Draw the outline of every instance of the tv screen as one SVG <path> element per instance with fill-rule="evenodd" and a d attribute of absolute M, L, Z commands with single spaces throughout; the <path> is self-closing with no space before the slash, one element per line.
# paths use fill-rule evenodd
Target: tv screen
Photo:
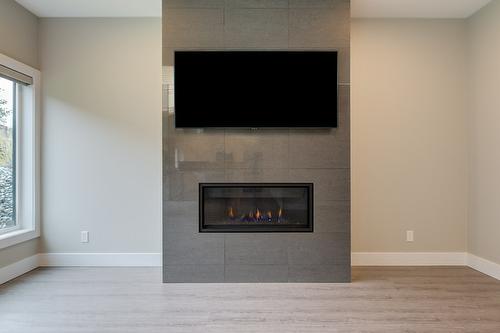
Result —
<path fill-rule="evenodd" d="M 333 51 L 176 51 L 175 56 L 174 81 L 175 115 L 175 124 L 177 128 L 235 127 L 242 128 L 288 127 L 321 128 L 337 127 L 337 52 Z"/>

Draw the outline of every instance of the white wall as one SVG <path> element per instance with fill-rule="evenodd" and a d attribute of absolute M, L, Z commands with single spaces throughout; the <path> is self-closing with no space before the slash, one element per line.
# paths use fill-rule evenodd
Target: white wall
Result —
<path fill-rule="evenodd" d="M 40 62 L 43 75 L 43 93 L 42 184 L 42 252 L 161 252 L 161 58 L 161 19 L 40 19 Z M 90 231 L 90 242 L 86 244 L 79 243 L 81 230 Z"/>
<path fill-rule="evenodd" d="M 469 20 L 469 46 L 470 54 L 469 81 L 472 94 L 469 122 L 470 126 L 470 171 L 469 175 L 470 185 L 469 234 L 469 251 L 473 254 L 500 263 L 500 148 L 500 5 L 500 1 L 495 0 Z"/>
<path fill-rule="evenodd" d="M 38 68 L 38 19 L 13 0 L 0 0 L 0 53 L 4 54 L 8 56 L 33 67 Z M 0 250 L 0 268 L 34 255 L 38 252 L 38 238 L 33 240 L 26 242 Z"/>
<path fill-rule="evenodd" d="M 353 252 L 465 251 L 467 246 L 467 163 L 466 70 L 466 38 L 464 21 L 454 20 L 362 20 L 353 20 L 351 33 L 352 117 L 352 244 Z M 405 230 L 415 230 L 415 241 L 410 243 L 405 242 Z"/>

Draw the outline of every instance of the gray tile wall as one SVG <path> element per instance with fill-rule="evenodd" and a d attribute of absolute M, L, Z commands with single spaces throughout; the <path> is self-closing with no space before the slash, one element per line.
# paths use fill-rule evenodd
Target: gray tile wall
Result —
<path fill-rule="evenodd" d="M 350 136 L 349 127 L 350 97 L 349 56 L 350 34 L 350 0 L 163 0 L 163 66 L 172 66 L 174 50 L 209 49 L 272 49 L 339 50 L 339 127 L 331 130 L 233 130 L 184 130 L 173 128 L 173 114 L 163 112 L 164 181 L 163 190 L 164 282 L 350 282 Z M 233 182 L 313 182 L 315 186 L 315 233 L 283 234 L 198 234 L 198 182 Z"/>

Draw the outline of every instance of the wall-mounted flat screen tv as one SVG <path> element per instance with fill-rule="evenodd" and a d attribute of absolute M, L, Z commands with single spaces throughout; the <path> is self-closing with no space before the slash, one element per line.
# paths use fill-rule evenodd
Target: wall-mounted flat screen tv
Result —
<path fill-rule="evenodd" d="M 298 128 L 337 128 L 337 52 L 333 51 L 176 51 L 175 55 L 174 74 L 175 122 L 176 128 L 205 128 L 209 127 L 228 128 L 232 127 L 243 128 L 277 128 L 281 127 Z"/>

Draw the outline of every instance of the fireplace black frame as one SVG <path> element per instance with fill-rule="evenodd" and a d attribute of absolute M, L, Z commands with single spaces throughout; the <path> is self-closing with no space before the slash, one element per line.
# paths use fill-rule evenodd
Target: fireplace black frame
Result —
<path fill-rule="evenodd" d="M 298 233 L 310 233 L 314 232 L 314 202 L 313 198 L 314 194 L 314 183 L 199 183 L 199 232 L 202 233 Z M 204 224 L 204 205 L 203 194 L 205 188 L 226 188 L 228 187 L 265 187 L 288 188 L 307 188 L 308 198 L 307 197 L 308 213 L 308 218 L 307 225 L 303 226 L 293 225 L 286 226 L 266 225 L 214 225 L 208 226 Z"/>

